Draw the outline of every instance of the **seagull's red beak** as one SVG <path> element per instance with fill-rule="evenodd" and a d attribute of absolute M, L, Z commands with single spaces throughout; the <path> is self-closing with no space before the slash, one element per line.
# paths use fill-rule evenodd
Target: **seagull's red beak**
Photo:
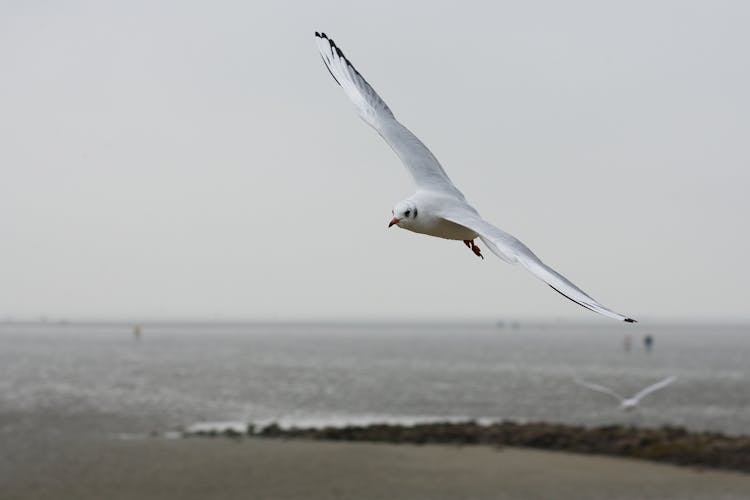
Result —
<path fill-rule="evenodd" d="M 390 221 L 388 226 L 389 228 L 394 225 L 399 223 L 400 220 L 398 219 L 399 218 L 393 217 L 391 221 Z"/>

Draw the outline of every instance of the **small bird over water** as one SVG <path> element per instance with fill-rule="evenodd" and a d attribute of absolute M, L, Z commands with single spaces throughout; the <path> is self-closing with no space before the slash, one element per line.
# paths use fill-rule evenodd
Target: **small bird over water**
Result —
<path fill-rule="evenodd" d="M 667 386 L 676 380 L 676 376 L 670 376 L 643 389 L 630 398 L 624 397 L 611 389 L 604 386 L 576 378 L 575 382 L 580 385 L 595 391 L 610 395 L 616 398 L 620 403 L 620 410 L 628 411 L 634 410 L 645 396 Z"/>
<path fill-rule="evenodd" d="M 414 179 L 417 190 L 413 195 L 395 205 L 389 225 L 432 236 L 461 241 L 478 257 L 484 258 L 474 240 L 478 238 L 499 258 L 511 264 L 520 264 L 559 293 L 582 307 L 611 318 L 632 323 L 634 319 L 618 313 L 604 306 L 588 295 L 566 278 L 542 262 L 532 251 L 516 238 L 485 221 L 454 185 L 436 158 L 422 142 L 396 119 L 392 111 L 326 34 L 316 32 L 315 37 L 322 58 L 331 75 L 355 105 L 362 119 L 376 130 L 395 151 Z"/>

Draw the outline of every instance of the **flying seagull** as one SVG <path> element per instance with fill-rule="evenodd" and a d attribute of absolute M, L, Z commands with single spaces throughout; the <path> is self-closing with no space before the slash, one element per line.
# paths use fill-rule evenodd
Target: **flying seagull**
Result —
<path fill-rule="evenodd" d="M 525 245 L 514 237 L 484 220 L 454 185 L 436 158 L 422 142 L 396 119 L 392 111 L 345 56 L 336 44 L 324 33 L 315 32 L 315 37 L 322 58 L 332 77 L 341 87 L 357 108 L 362 119 L 376 130 L 393 149 L 400 158 L 413 178 L 416 185 L 416 192 L 394 206 L 389 227 L 394 225 L 414 232 L 442 238 L 461 241 L 479 257 L 484 258 L 474 241 L 477 237 L 499 258 L 511 264 L 520 264 L 559 293 L 582 307 L 611 318 L 633 323 L 634 319 L 615 312 L 599 303 L 563 276 L 545 264 Z"/>
<path fill-rule="evenodd" d="M 595 391 L 607 394 L 616 398 L 620 403 L 620 407 L 622 410 L 629 411 L 636 408 L 642 398 L 649 394 L 667 386 L 676 380 L 676 376 L 670 376 L 662 380 L 645 388 L 630 398 L 626 398 L 612 390 L 601 385 L 592 383 L 578 378 L 574 379 L 577 384 Z"/>

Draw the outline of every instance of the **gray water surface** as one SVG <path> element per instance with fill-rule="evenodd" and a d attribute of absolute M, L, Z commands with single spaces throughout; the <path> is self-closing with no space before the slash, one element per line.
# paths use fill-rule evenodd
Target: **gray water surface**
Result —
<path fill-rule="evenodd" d="M 201 421 L 280 421 L 303 424 L 458 418 L 536 420 L 592 425 L 624 422 L 644 426 L 677 425 L 736 434 L 750 434 L 750 327 L 710 325 L 636 326 L 598 323 L 589 325 L 521 325 L 517 328 L 482 325 L 289 324 L 285 325 L 144 325 L 141 339 L 134 338 L 132 325 L 0 325 L 0 438 L 32 428 L 65 429 L 66 435 L 159 432 Z M 635 413 L 621 413 L 614 399 L 573 384 L 574 374 L 629 395 L 667 375 L 678 375 L 677 383 L 647 397 Z M 647 353 L 640 341 L 647 332 L 655 337 L 654 351 Z M 623 350 L 623 338 L 632 335 L 632 351 Z"/>

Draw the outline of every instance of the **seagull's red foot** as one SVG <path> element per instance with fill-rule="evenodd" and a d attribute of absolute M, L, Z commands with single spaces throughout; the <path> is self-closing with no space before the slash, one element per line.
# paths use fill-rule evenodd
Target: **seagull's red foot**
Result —
<path fill-rule="evenodd" d="M 466 244 L 466 246 L 472 250 L 475 255 L 483 259 L 485 259 L 484 258 L 479 247 L 475 244 L 473 240 L 463 240 L 464 244 Z"/>
<path fill-rule="evenodd" d="M 479 247 L 476 245 L 475 244 L 472 248 L 473 253 L 477 256 L 484 260 L 484 258 Z"/>

